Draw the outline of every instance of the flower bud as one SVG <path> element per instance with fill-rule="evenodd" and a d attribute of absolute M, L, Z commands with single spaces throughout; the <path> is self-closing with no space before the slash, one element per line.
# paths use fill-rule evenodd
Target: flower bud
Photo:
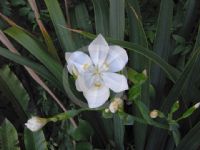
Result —
<path fill-rule="evenodd" d="M 110 110 L 107 108 L 105 110 L 106 113 L 109 113 Z"/>
<path fill-rule="evenodd" d="M 200 102 L 199 102 L 195 104 L 194 107 L 195 109 L 199 108 L 200 104 Z"/>
<path fill-rule="evenodd" d="M 145 69 L 141 72 L 147 77 L 147 70 Z"/>
<path fill-rule="evenodd" d="M 32 118 L 27 121 L 27 123 L 25 123 L 25 126 L 29 129 L 34 132 L 39 130 L 44 126 L 45 126 L 47 122 L 48 122 L 46 118 L 42 118 L 35 116 L 32 117 Z"/>
<path fill-rule="evenodd" d="M 159 114 L 158 110 L 155 110 L 151 111 L 149 115 L 150 115 L 150 117 L 154 119 L 155 118 L 157 118 Z"/>
<path fill-rule="evenodd" d="M 123 104 L 123 100 L 120 98 L 114 98 L 114 100 L 110 103 L 109 108 L 110 112 L 114 113 L 117 112 L 121 107 L 122 109 Z"/>

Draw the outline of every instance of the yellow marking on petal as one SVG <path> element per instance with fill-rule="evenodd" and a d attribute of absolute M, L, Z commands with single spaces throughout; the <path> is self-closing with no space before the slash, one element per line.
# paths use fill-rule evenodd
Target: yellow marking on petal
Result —
<path fill-rule="evenodd" d="M 94 86 L 95 84 L 95 87 L 100 88 L 102 84 L 99 82 L 95 82 Z"/>
<path fill-rule="evenodd" d="M 84 70 L 87 70 L 88 69 L 90 65 L 88 64 L 84 64 L 83 67 Z"/>
<path fill-rule="evenodd" d="M 104 63 L 102 67 L 103 67 L 103 70 L 107 71 L 109 69 L 109 65 L 106 63 Z"/>

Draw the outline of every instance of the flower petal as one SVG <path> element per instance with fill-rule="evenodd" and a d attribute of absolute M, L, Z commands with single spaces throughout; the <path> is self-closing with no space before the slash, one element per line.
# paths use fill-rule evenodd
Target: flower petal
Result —
<path fill-rule="evenodd" d="M 86 54 L 80 51 L 75 51 L 77 52 L 74 52 L 68 57 L 68 54 L 65 54 L 67 55 L 65 56 L 69 58 L 65 58 L 67 59 L 67 63 L 68 63 L 67 67 L 70 73 L 73 74 L 73 71 L 75 67 L 79 73 L 85 72 L 89 67 L 91 64 L 92 66 L 92 62 L 89 56 Z"/>
<path fill-rule="evenodd" d="M 123 69 L 126 64 L 128 61 L 128 56 L 126 50 L 119 46 L 108 46 L 110 47 L 107 59 L 106 58 L 106 63 L 107 63 L 109 67 L 109 71 L 113 72 L 117 72 Z"/>
<path fill-rule="evenodd" d="M 80 91 L 85 91 L 91 88 L 94 84 L 95 77 L 91 75 L 93 74 L 89 72 L 86 72 L 83 74 L 78 75 L 78 76 L 75 83 L 76 87 L 77 90 Z"/>
<path fill-rule="evenodd" d="M 109 87 L 108 89 L 107 87 L 102 85 L 103 86 L 96 88 L 98 87 L 94 87 L 84 92 L 83 93 L 83 94 L 85 97 L 88 103 L 90 109 L 91 108 L 96 108 L 102 106 L 108 99 L 110 95 Z"/>
<path fill-rule="evenodd" d="M 89 47 L 88 46 L 90 56 L 94 64 L 99 66 L 100 67 L 104 62 L 107 56 L 109 49 L 109 48 L 108 44 L 104 38 L 100 33 L 90 44 Z"/>
<path fill-rule="evenodd" d="M 85 82 L 82 76 L 78 75 L 78 76 L 75 82 L 76 89 L 81 92 L 82 90 L 83 92 L 86 88 Z"/>
<path fill-rule="evenodd" d="M 65 59 L 67 62 L 72 53 L 70 52 L 66 52 L 65 55 Z"/>
<path fill-rule="evenodd" d="M 124 91 L 128 89 L 128 85 L 126 77 L 123 75 L 122 75 L 115 73 L 106 72 L 102 74 L 102 77 L 104 81 L 105 85 L 115 92 L 118 92 L 116 93 Z"/>

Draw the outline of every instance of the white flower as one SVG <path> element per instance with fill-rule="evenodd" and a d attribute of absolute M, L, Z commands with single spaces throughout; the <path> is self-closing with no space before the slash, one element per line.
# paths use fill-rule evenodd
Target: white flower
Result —
<path fill-rule="evenodd" d="M 26 127 L 30 129 L 30 130 L 34 132 L 40 130 L 45 124 L 46 126 L 47 121 L 48 123 L 47 119 L 38 117 L 37 116 L 33 116 L 32 118 L 27 121 L 27 123 L 25 123 Z"/>
<path fill-rule="evenodd" d="M 114 100 L 110 103 L 109 108 L 110 112 L 114 113 L 117 112 L 121 107 L 122 109 L 123 103 L 123 102 L 121 98 L 114 98 Z"/>
<path fill-rule="evenodd" d="M 150 117 L 154 119 L 155 118 L 157 118 L 159 114 L 158 110 L 155 110 L 151 111 L 149 115 L 150 115 Z"/>
<path fill-rule="evenodd" d="M 194 107 L 196 109 L 200 107 L 200 102 L 199 102 L 195 104 Z"/>
<path fill-rule="evenodd" d="M 66 53 L 65 55 L 67 62 L 67 67 L 70 73 L 77 76 L 77 78 L 75 82 L 77 90 L 82 92 L 87 101 L 90 108 L 95 108 L 100 106 L 104 104 L 108 99 L 110 95 L 109 89 L 117 93 L 128 89 L 127 78 L 123 75 L 116 73 L 123 69 L 128 61 L 128 56 L 126 52 L 122 47 L 114 45 L 110 47 L 102 35 L 98 35 L 90 44 L 88 47 L 90 57 L 86 54 L 80 51 L 78 51 L 71 53 Z"/>

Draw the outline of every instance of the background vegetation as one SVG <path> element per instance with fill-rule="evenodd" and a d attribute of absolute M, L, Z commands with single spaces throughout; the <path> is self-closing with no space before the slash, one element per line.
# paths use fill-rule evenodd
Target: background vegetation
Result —
<path fill-rule="evenodd" d="M 200 0 L 194 0 L 71 0 L 0 0 L 0 7 L 0 92 L 0 149 L 5 150 L 23 149 L 32 150 L 56 149 L 63 150 L 68 149 L 87 150 L 91 149 L 142 150 L 198 150 L 200 146 L 200 134 L 199 109 L 193 113 L 192 106 L 200 101 L 200 30 L 199 26 L 200 8 Z M 24 124 L 30 116 L 34 115 L 46 117 L 70 110 L 75 110 L 87 106 L 80 93 L 75 91 L 73 77 L 66 78 L 63 69 L 65 64 L 64 53 L 76 50 L 88 44 L 98 32 L 104 35 L 111 44 L 116 44 L 126 48 L 129 55 L 128 76 L 130 83 L 130 88 L 124 97 L 125 101 L 124 111 L 134 116 L 142 119 L 143 123 L 139 123 L 132 118 L 128 121 L 121 120 L 120 113 L 109 116 L 98 111 L 91 111 L 83 112 L 69 120 L 48 124 L 44 129 L 34 133 L 25 128 Z M 158 118 L 154 120 L 149 117 L 149 112 L 154 109 L 158 109 L 164 113 L 167 119 Z M 167 125 L 167 130 L 156 127 L 155 122 Z M 72 29 L 78 29 L 79 34 L 72 32 L 64 27 Z M 187 119 L 177 121 L 180 116 Z M 147 77 L 141 72 L 146 69 Z M 175 104 L 178 99 L 179 105 Z M 75 97 L 72 91 L 77 95 Z"/>

